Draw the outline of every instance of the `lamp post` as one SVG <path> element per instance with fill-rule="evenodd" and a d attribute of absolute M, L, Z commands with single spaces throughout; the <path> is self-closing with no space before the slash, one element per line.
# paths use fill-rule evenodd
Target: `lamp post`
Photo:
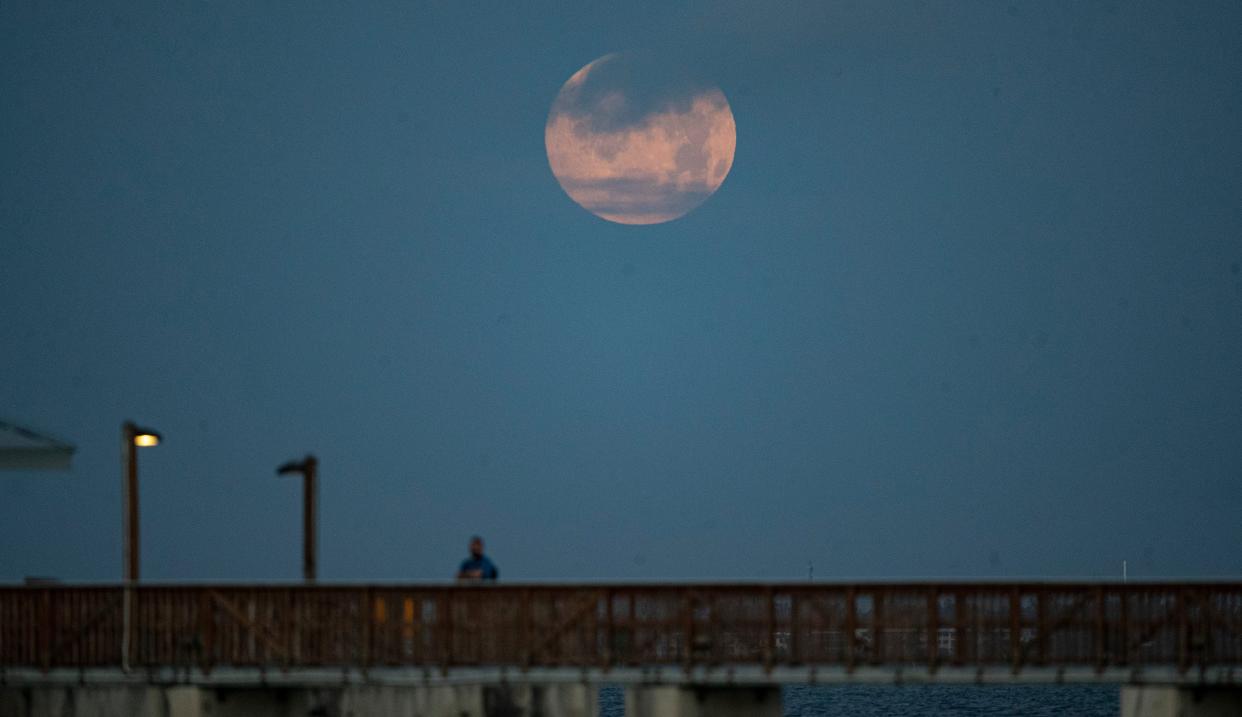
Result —
<path fill-rule="evenodd" d="M 137 460 L 137 449 L 141 447 L 153 447 L 160 443 L 161 435 L 153 429 L 138 427 L 131 420 L 122 424 L 121 436 L 122 444 L 121 449 L 123 481 L 123 556 L 125 584 L 123 606 L 123 622 L 121 638 L 122 670 L 129 673 L 131 647 L 134 642 L 132 617 L 133 589 L 139 578 L 139 528 Z"/>
<path fill-rule="evenodd" d="M 290 461 L 277 468 L 277 476 L 299 473 L 303 476 L 303 574 L 305 582 L 312 583 L 316 581 L 316 545 L 317 541 L 316 520 L 317 480 L 317 459 L 309 454 L 301 461 Z"/>
<path fill-rule="evenodd" d="M 137 447 L 153 447 L 160 443 L 161 435 L 152 429 L 139 427 L 129 420 L 122 425 L 122 452 L 124 511 L 123 515 L 124 535 L 124 577 L 127 583 L 136 583 L 139 578 L 139 499 L 137 465 Z"/>

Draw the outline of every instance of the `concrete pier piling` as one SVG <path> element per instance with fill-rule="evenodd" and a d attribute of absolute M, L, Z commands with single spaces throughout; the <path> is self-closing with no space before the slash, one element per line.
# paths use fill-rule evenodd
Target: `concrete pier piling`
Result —
<path fill-rule="evenodd" d="M 1237 717 L 1242 714 L 1242 689 L 1234 687 L 1195 687 L 1152 685 L 1126 685 L 1121 688 L 1121 717 Z"/>
<path fill-rule="evenodd" d="M 105 685 L 0 687 L 0 717 L 304 717 L 308 715 L 327 717 L 596 717 L 598 700 L 596 687 L 579 684 L 479 684 L 422 686 L 386 685 L 353 685 L 337 687 L 225 687 L 185 685 L 163 686 L 109 686 Z"/>
<path fill-rule="evenodd" d="M 652 686 L 638 685 L 627 688 L 625 702 L 625 717 L 782 717 L 781 689 L 771 686 L 747 686 L 701 687 L 682 685 Z"/>

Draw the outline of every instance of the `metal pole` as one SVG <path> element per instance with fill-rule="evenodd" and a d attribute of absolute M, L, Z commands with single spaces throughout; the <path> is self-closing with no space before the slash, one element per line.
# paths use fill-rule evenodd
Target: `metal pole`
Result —
<path fill-rule="evenodd" d="M 139 578 L 139 510 L 137 464 L 137 451 L 134 443 L 136 428 L 132 422 L 127 422 L 123 425 L 122 434 L 123 483 L 124 517 L 123 537 L 124 543 L 124 577 L 127 582 L 136 582 Z"/>
<path fill-rule="evenodd" d="M 303 473 L 304 477 L 304 508 L 303 512 L 304 548 L 303 572 L 305 581 L 311 583 L 316 582 L 316 550 L 317 544 L 316 521 L 317 486 L 317 459 L 309 455 L 305 460 Z"/>
<path fill-rule="evenodd" d="M 133 587 L 138 578 L 138 519 L 136 447 L 134 445 L 136 430 L 134 423 L 126 421 L 122 426 L 121 437 L 123 512 L 123 569 L 124 581 L 121 650 L 122 670 L 128 673 L 130 669 L 130 661 Z"/>

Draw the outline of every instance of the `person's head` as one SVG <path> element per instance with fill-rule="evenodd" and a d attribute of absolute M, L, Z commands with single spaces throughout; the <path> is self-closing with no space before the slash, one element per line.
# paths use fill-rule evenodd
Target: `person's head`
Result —
<path fill-rule="evenodd" d="M 476 535 L 471 537 L 469 544 L 469 551 L 473 557 L 478 558 L 482 556 L 484 551 L 484 546 L 483 539 L 479 536 Z"/>

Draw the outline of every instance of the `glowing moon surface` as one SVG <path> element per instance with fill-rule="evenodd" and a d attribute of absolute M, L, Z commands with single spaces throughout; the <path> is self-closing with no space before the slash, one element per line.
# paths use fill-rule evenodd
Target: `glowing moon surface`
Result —
<path fill-rule="evenodd" d="M 732 165 L 736 144 L 736 125 L 725 95 L 716 87 L 688 80 L 648 57 L 614 54 L 597 59 L 576 72 L 565 82 L 552 105 L 545 129 L 545 143 L 550 167 L 564 191 L 579 205 L 604 219 L 623 224 L 655 224 L 679 218 L 703 202 L 721 186 Z"/>

